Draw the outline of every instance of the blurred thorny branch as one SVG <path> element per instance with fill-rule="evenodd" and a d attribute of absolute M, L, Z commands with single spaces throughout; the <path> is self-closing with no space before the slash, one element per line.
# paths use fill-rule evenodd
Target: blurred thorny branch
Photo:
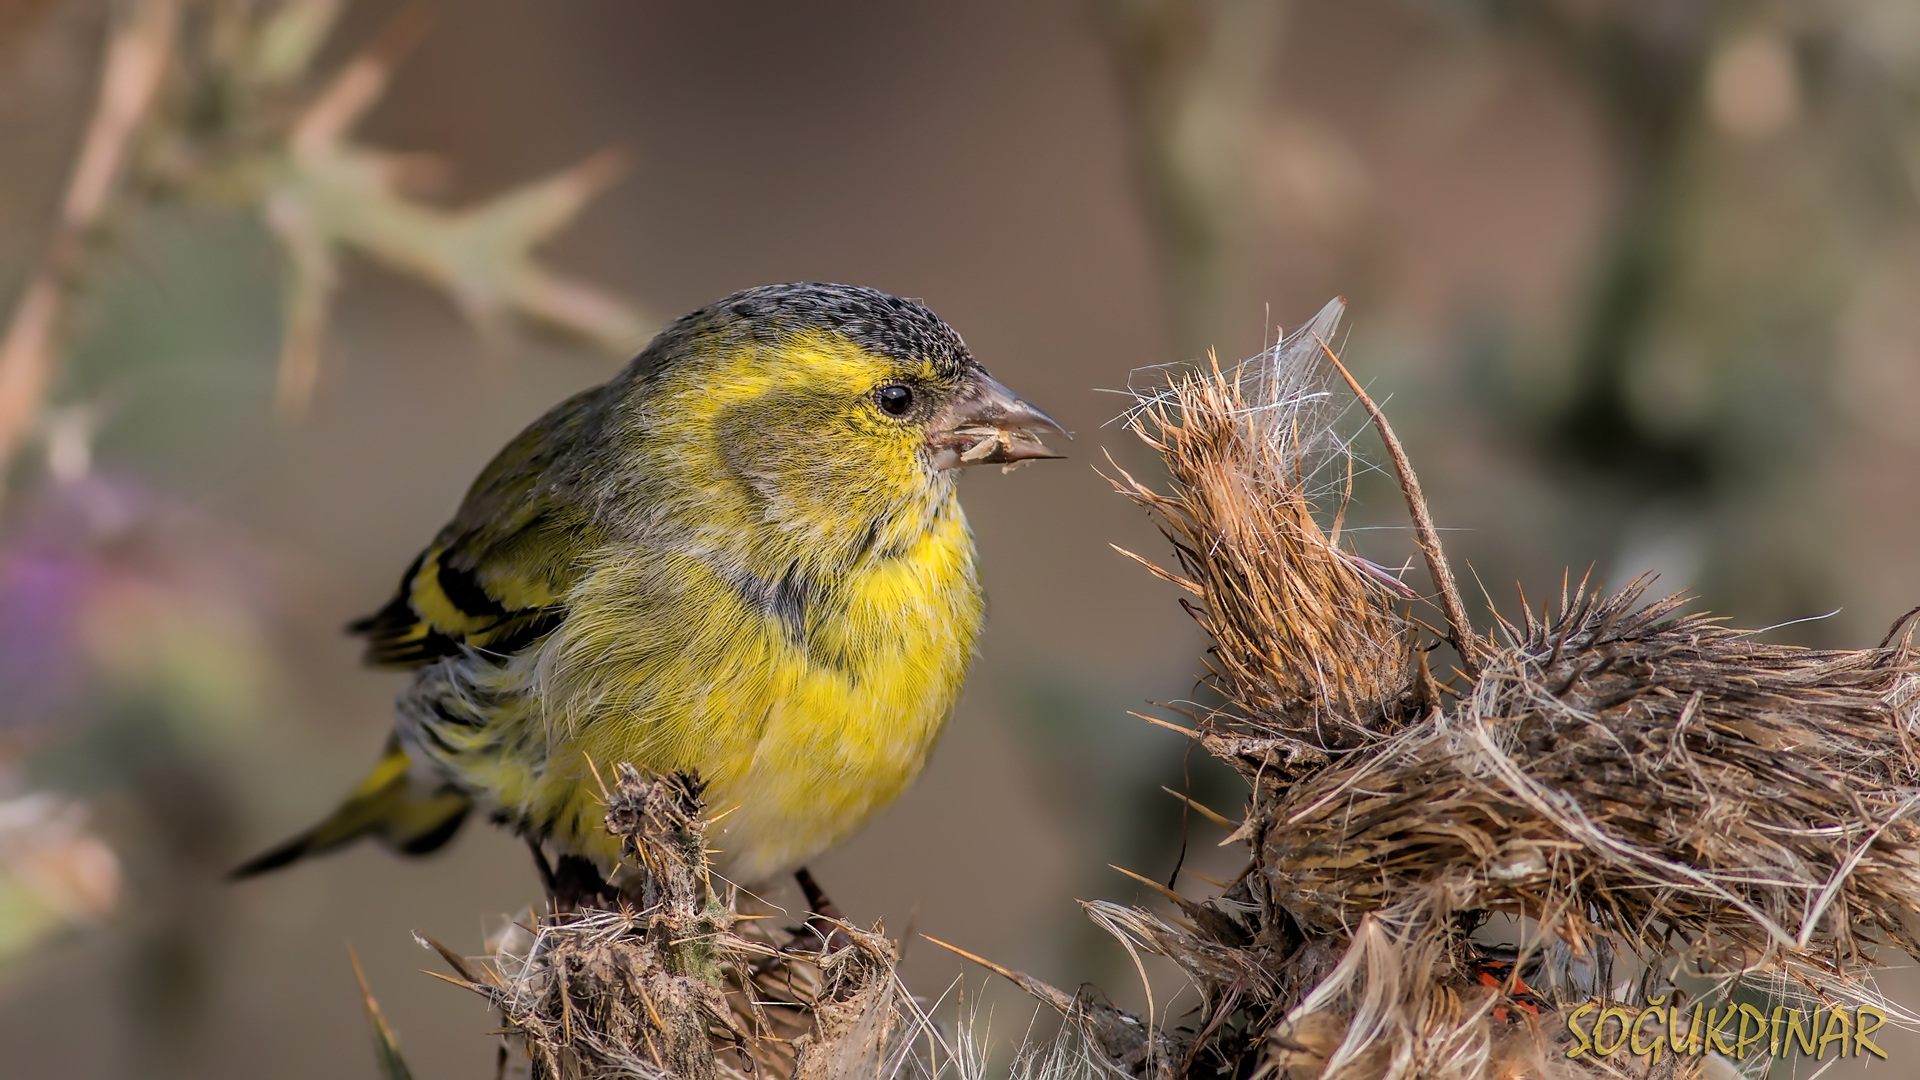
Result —
<path fill-rule="evenodd" d="M 1663 577 L 1662 588 L 1738 586 L 1769 617 L 1814 610 L 1832 591 L 1824 512 L 1755 520 L 1754 509 L 1804 503 L 1824 490 L 1818 471 L 1844 412 L 1860 432 L 1909 443 L 1914 430 L 1909 385 L 1917 341 L 1904 314 L 1916 283 L 1915 245 L 1920 227 L 1920 23 L 1909 0 L 1865 0 L 1836 6 L 1723 0 L 1631 0 L 1610 4 L 1454 0 L 1429 8 L 1544 59 L 1587 102 L 1612 166 L 1614 183 L 1599 239 L 1554 356 L 1563 383 L 1521 421 L 1543 460 L 1573 467 L 1563 476 L 1617 509 L 1622 548 L 1658 545 L 1717 580 L 1694 583 L 1686 570 Z"/>
<path fill-rule="evenodd" d="M 98 98 L 42 262 L 16 303 L 4 340 L 0 338 L 0 476 L 38 419 L 57 368 L 58 332 L 67 299 L 77 282 L 89 238 L 98 227 L 125 166 L 131 139 L 149 115 L 170 57 L 179 17 L 177 0 L 143 0 L 110 31 L 99 80 Z"/>
<path fill-rule="evenodd" d="M 638 310 L 597 286 L 553 271 L 536 258 L 534 248 L 565 226 L 618 171 L 612 155 L 600 153 L 572 168 L 466 207 L 449 209 L 422 198 L 439 164 L 423 157 L 370 147 L 354 140 L 354 127 L 384 95 L 399 60 L 426 29 L 421 9 L 405 8 L 369 46 L 324 80 L 313 69 L 345 5 L 345 0 L 126 0 L 109 21 L 93 112 L 44 256 L 16 302 L 0 353 L 0 471 L 39 429 L 58 381 L 73 302 L 85 285 L 104 225 L 147 204 L 173 198 L 257 214 L 284 254 L 284 324 L 275 407 L 284 418 L 300 416 L 314 393 L 342 252 L 353 251 L 442 290 L 480 330 L 493 335 L 518 320 L 621 354 L 637 346 L 647 325 Z"/>
<path fill-rule="evenodd" d="M 187 1073 L 224 899 L 216 884 L 225 865 L 234 791 L 213 759 L 231 751 L 232 731 L 263 711 L 276 673 L 263 641 L 272 576 L 261 557 L 225 527 L 129 481 L 92 473 L 89 444 L 101 411 L 96 402 L 60 400 L 91 285 L 110 276 L 114 238 L 143 213 L 179 203 L 258 220 L 283 252 L 284 315 L 275 405 L 282 418 L 298 418 L 314 397 L 333 302 L 347 253 L 374 260 L 440 290 L 487 336 L 525 322 L 622 354 L 641 342 L 644 317 L 606 290 L 551 270 L 534 253 L 614 177 L 614 159 L 602 152 L 569 169 L 460 208 L 425 199 L 436 162 L 360 143 L 354 128 L 382 98 L 404 53 L 427 29 L 421 9 L 405 8 L 361 51 L 335 68 L 320 69 L 346 0 L 107 0 L 92 106 L 38 259 L 0 317 L 0 490 L 22 489 L 0 522 L 0 772 L 0 964 L 17 957 L 59 930 L 119 911 L 133 1058 L 141 1075 Z M 35 441 L 44 444 L 47 482 L 27 484 L 19 461 Z"/>
<path fill-rule="evenodd" d="M 1768 618 L 1804 614 L 1830 593 L 1828 547 L 1818 512 L 1783 521 L 1756 516 L 1823 491 L 1818 464 L 1839 420 L 1868 437 L 1913 444 L 1914 354 L 1920 343 L 1906 300 L 1920 284 L 1920 29 L 1911 0 L 1812 5 L 1773 0 L 1415 0 L 1397 5 L 1422 44 L 1392 80 L 1394 93 L 1434 99 L 1400 112 L 1425 128 L 1445 128 L 1523 87 L 1529 67 L 1545 71 L 1586 108 L 1602 154 L 1600 218 L 1567 300 L 1497 313 L 1487 325 L 1469 304 L 1461 309 L 1468 362 L 1483 360 L 1488 421 L 1521 437 L 1625 569 L 1646 549 L 1660 552 L 1664 587 L 1738 588 Z M 1369 195 L 1369 167 L 1340 129 L 1317 121 L 1275 86 L 1285 63 L 1336 45 L 1310 39 L 1329 16 L 1280 0 L 1098 0 L 1099 24 L 1120 92 L 1141 207 L 1154 241 L 1175 358 L 1196 359 L 1231 335 L 1226 316 L 1253 308 L 1243 289 L 1266 224 L 1313 225 L 1311 242 L 1289 245 L 1289 262 L 1333 259 L 1346 270 L 1328 291 L 1369 293 L 1380 229 L 1398 228 Z M 1392 21 L 1395 5 L 1363 6 L 1371 20 Z M 1545 324 L 1544 342 L 1518 342 Z"/>

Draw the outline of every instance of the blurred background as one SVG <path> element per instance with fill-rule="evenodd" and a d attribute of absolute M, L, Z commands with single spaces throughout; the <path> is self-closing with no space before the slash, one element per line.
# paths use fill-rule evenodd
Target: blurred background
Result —
<path fill-rule="evenodd" d="M 540 895 L 521 845 L 482 825 L 423 863 L 363 848 L 238 887 L 219 880 L 233 862 L 307 824 L 359 776 L 382 744 L 399 675 L 364 671 L 342 624 L 376 607 L 494 450 L 556 400 L 611 375 L 663 320 L 749 284 L 806 279 L 862 283 L 922 299 L 957 327 L 994 374 L 1077 431 L 1070 460 L 964 482 L 991 595 L 990 630 L 961 707 L 923 780 L 878 823 L 813 869 L 850 916 L 931 934 L 1068 988 L 1089 981 L 1137 1002 L 1131 962 L 1083 921 L 1073 898 L 1139 896 L 1111 862 L 1165 881 L 1177 865 L 1229 877 L 1220 832 L 1159 790 L 1169 784 L 1231 814 L 1243 794 L 1174 736 L 1127 713 L 1197 696 L 1202 642 L 1172 594 L 1108 545 L 1160 557 L 1165 545 L 1097 470 L 1155 464 L 1113 420 L 1135 368 L 1256 350 L 1339 294 L 1351 300 L 1345 359 L 1385 404 L 1421 472 L 1452 553 L 1506 610 L 1589 570 L 1619 584 L 1645 569 L 1734 621 L 1807 645 L 1872 645 L 1920 593 L 1920 7 L 1909 0 L 1039 0 L 682 4 L 643 0 L 471 0 L 424 9 L 380 0 L 3 0 L 0 20 L 0 464 L 0 1042 L 13 1075 L 80 1077 L 371 1077 L 374 1068 L 345 946 L 350 943 L 422 1080 L 493 1075 L 495 1045 L 482 1001 L 425 977 L 416 930 L 475 954 L 487 925 Z M 1396 491 L 1373 473 L 1356 490 L 1362 553 L 1395 566 L 1411 552 Z M 905 959 L 909 984 L 937 997 L 963 968 L 921 940 Z M 1032 1007 L 996 988 L 986 998 L 996 1034 L 1017 1041 Z"/>

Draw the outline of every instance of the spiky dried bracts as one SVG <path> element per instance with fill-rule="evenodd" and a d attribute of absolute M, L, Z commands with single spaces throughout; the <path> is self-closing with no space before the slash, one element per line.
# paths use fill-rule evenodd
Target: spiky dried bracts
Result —
<path fill-rule="evenodd" d="M 486 997 L 498 1012 L 509 1059 L 521 1062 L 535 1080 L 606 1080 L 639 1077 L 709 1080 L 729 1078 L 930 1077 L 941 1068 L 934 1058 L 947 1043 L 895 975 L 896 946 L 880 932 L 817 918 L 787 929 L 771 911 L 743 915 L 744 898 L 709 874 L 700 780 L 686 775 L 648 776 L 623 763 L 606 798 L 608 831 L 621 838 L 624 858 L 605 899 L 525 919 L 491 941 L 487 956 L 471 962 L 434 943 L 464 986 Z"/>
<path fill-rule="evenodd" d="M 1243 366 L 1184 374 L 1140 398 L 1132 426 L 1166 460 L 1171 488 L 1160 493 L 1122 474 L 1118 487 L 1152 513 L 1175 548 L 1175 568 L 1154 570 L 1194 594 L 1186 606 L 1212 638 L 1208 667 L 1228 706 L 1193 719 L 1192 736 L 1248 779 L 1248 810 L 1233 834 L 1249 846 L 1248 868 L 1218 896 L 1201 902 L 1168 894 L 1178 917 L 1096 904 L 1089 913 L 1132 946 L 1173 958 L 1202 992 L 1203 1008 L 1172 1036 L 1175 1073 L 1274 1077 L 1460 1077 L 1694 1072 L 1722 1044 L 1696 1021 L 1637 1059 L 1583 1052 L 1565 1014 L 1590 1001 L 1618 1005 L 1630 1023 L 1645 1005 L 1714 989 L 1759 988 L 1786 1002 L 1884 1004 L 1870 982 L 1876 946 L 1920 953 L 1920 763 L 1914 733 L 1919 682 L 1908 619 L 1871 650 L 1820 651 L 1773 645 L 1680 609 L 1682 597 L 1647 602 L 1644 579 L 1616 592 L 1563 584 L 1556 609 L 1497 620 L 1491 638 L 1469 628 L 1410 465 L 1380 413 L 1333 355 L 1337 302 L 1304 329 Z M 1436 584 L 1435 614 L 1423 620 L 1397 579 L 1349 548 L 1340 532 L 1355 466 L 1336 429 L 1338 378 L 1380 428 Z M 1450 680 L 1436 679 L 1428 657 L 1444 641 L 1461 661 Z M 1474 933 L 1498 913 L 1516 929 L 1503 944 Z"/>

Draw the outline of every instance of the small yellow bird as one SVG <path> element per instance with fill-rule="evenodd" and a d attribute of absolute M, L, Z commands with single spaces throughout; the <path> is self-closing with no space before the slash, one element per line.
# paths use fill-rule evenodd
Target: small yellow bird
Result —
<path fill-rule="evenodd" d="M 984 604 L 972 536 L 955 494 L 956 467 L 1053 457 L 1039 433 L 1065 429 L 988 376 L 953 330 L 924 306 L 868 288 L 805 282 L 748 289 L 676 320 L 617 376 L 558 405 L 506 446 L 474 483 L 454 518 L 412 562 L 389 604 L 350 628 L 368 639 L 368 662 L 415 671 L 396 701 L 396 729 L 380 762 L 327 820 L 234 872 L 247 877 L 370 836 L 403 853 L 426 853 L 446 843 L 476 804 L 543 852 L 588 858 L 604 875 L 617 864 L 617 843 L 604 831 L 600 781 L 621 761 L 652 771 L 697 771 L 718 824 L 714 870 L 740 885 L 762 886 L 851 835 L 919 774 L 952 708 L 982 624 Z"/>

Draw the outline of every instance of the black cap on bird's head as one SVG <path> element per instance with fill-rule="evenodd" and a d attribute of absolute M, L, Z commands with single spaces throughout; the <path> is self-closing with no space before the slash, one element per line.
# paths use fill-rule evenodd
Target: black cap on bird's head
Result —
<path fill-rule="evenodd" d="M 872 354 L 926 367 L 939 389 L 934 401 L 915 402 L 911 386 L 891 385 L 876 388 L 876 403 L 889 414 L 924 421 L 928 459 L 936 469 L 1062 457 L 1043 444 L 1042 434 L 1049 431 L 1072 438 L 1063 426 L 989 376 L 955 330 L 924 305 L 876 289 L 838 284 L 805 282 L 762 286 L 744 290 L 688 314 L 664 329 L 633 366 L 642 378 L 695 351 L 693 343 L 705 338 L 716 344 L 761 344 L 774 347 L 800 333 L 821 332 L 841 338 Z"/>

